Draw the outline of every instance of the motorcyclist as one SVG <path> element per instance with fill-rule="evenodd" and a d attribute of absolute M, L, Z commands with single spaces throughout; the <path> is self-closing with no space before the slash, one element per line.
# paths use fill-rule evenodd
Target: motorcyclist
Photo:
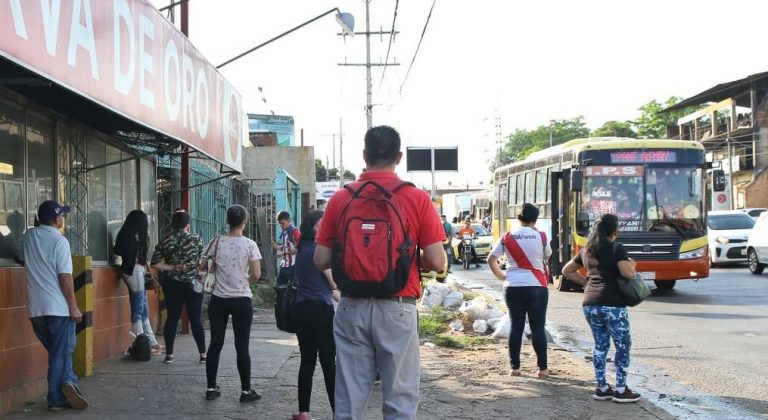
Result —
<path fill-rule="evenodd" d="M 476 261 L 477 257 L 475 247 L 476 231 L 472 228 L 471 224 L 471 220 L 470 216 L 467 216 L 463 227 L 459 228 L 456 234 L 457 238 L 461 240 L 464 238 L 464 235 L 469 235 L 473 240 L 470 242 L 472 259 Z M 475 263 L 475 267 L 480 267 L 480 263 Z M 462 244 L 463 247 L 463 241 Z"/>

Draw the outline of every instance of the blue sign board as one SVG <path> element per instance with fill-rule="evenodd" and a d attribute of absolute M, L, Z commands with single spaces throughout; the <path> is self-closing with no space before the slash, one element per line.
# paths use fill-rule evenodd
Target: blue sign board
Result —
<path fill-rule="evenodd" d="M 274 115 L 254 114 L 248 114 L 249 128 L 249 133 L 276 133 L 279 146 L 295 146 L 295 129 L 293 116 Z"/>

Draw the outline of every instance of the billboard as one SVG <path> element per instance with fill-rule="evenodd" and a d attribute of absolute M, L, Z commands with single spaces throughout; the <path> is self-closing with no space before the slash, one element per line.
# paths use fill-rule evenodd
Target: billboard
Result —
<path fill-rule="evenodd" d="M 254 114 L 248 114 L 248 121 L 249 133 L 276 133 L 278 146 L 295 146 L 295 128 L 293 116 L 274 115 Z"/>
<path fill-rule="evenodd" d="M 406 153 L 406 161 L 407 171 L 432 171 L 432 150 L 434 150 L 434 171 L 458 171 L 458 148 L 436 148 L 408 147 Z"/>
<path fill-rule="evenodd" d="M 43 1 L 16 1 L 0 1 L 0 56 L 108 109 L 153 130 L 186 144 L 237 171 L 241 171 L 242 148 L 245 138 L 245 117 L 240 96 L 234 89 L 176 27 L 146 0 L 83 1 L 79 0 Z"/>
<path fill-rule="evenodd" d="M 316 182 L 316 198 L 318 199 L 329 200 L 333 195 L 339 188 L 339 181 L 328 181 L 326 182 Z"/>

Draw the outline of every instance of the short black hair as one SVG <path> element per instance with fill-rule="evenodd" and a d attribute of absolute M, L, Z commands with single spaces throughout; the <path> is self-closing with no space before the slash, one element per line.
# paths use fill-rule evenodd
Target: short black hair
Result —
<path fill-rule="evenodd" d="M 376 167 L 389 165 L 395 162 L 400 151 L 401 141 L 399 133 L 393 128 L 389 126 L 377 126 L 369 129 L 366 133 L 364 141 L 367 158 L 367 164 L 372 167 Z"/>
<path fill-rule="evenodd" d="M 277 220 L 279 221 L 286 220 L 290 220 L 291 218 L 291 216 L 289 212 L 284 210 L 282 211 L 280 211 L 277 215 Z"/>
<path fill-rule="evenodd" d="M 537 221 L 540 212 L 538 208 L 534 205 L 530 203 L 524 203 L 521 213 L 517 217 L 521 222 L 525 223 L 529 223 Z"/>
<path fill-rule="evenodd" d="M 242 205 L 236 204 L 227 209 L 227 223 L 231 229 L 239 226 L 243 224 L 247 217 L 247 211 Z"/>
<path fill-rule="evenodd" d="M 173 213 L 171 221 L 171 225 L 174 230 L 179 230 L 184 228 L 190 224 L 190 217 L 189 213 L 182 209 L 183 210 L 178 210 Z"/>

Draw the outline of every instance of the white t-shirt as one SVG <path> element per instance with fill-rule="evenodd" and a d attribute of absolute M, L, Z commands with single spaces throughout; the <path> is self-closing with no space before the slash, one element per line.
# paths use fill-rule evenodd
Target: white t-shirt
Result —
<path fill-rule="evenodd" d="M 206 250 L 206 256 L 212 257 L 216 253 L 216 269 L 215 273 L 216 279 L 212 294 L 222 298 L 252 297 L 252 293 L 248 279 L 248 269 L 251 262 L 263 259 L 257 245 L 253 240 L 243 236 L 236 237 L 221 235 L 218 239 L 214 238 L 212 244 Z"/>
<path fill-rule="evenodd" d="M 530 227 L 523 227 L 511 233 L 515 238 L 530 262 L 534 268 L 544 271 L 544 260 L 549 258 L 552 252 L 548 242 L 543 246 L 540 232 Z M 493 256 L 500 257 L 506 254 L 507 260 L 507 265 L 506 278 L 504 282 L 504 287 L 542 286 L 535 276 L 530 270 L 519 268 L 516 262 L 506 249 L 500 239 L 495 245 L 491 253 Z"/>
<path fill-rule="evenodd" d="M 28 302 L 27 307 L 29 317 L 50 316 L 69 316 L 69 307 L 59 284 L 58 274 L 72 274 L 73 270 L 69 243 L 66 239 L 56 228 L 45 225 L 27 230 L 23 236 L 21 257 L 25 262 L 27 297 Z"/>

